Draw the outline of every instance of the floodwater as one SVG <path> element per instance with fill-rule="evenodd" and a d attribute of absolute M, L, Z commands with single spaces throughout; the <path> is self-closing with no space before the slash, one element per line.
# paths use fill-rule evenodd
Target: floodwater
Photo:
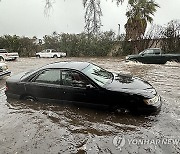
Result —
<path fill-rule="evenodd" d="M 150 82 L 156 89 L 158 93 L 162 96 L 163 104 L 160 113 L 156 115 L 144 116 L 135 116 L 128 113 L 116 113 L 108 111 L 84 108 L 80 108 L 73 106 L 66 106 L 59 104 L 52 103 L 34 102 L 15 100 L 7 100 L 6 96 L 4 92 L 5 88 L 5 79 L 0 79 L 0 154 L 48 154 L 77 153 L 81 154 L 85 153 L 92 154 L 100 153 L 104 154 L 108 153 L 112 154 L 121 153 L 125 154 L 136 153 L 140 154 L 153 153 L 161 154 L 180 153 L 180 63 L 170 62 L 164 65 L 150 65 L 130 62 L 126 63 L 121 58 L 73 58 L 51 59 L 20 58 L 16 61 L 7 62 L 8 68 L 12 71 L 12 75 L 24 71 L 26 71 L 37 68 L 49 63 L 57 61 L 89 61 L 97 64 L 108 70 L 138 76 Z"/>

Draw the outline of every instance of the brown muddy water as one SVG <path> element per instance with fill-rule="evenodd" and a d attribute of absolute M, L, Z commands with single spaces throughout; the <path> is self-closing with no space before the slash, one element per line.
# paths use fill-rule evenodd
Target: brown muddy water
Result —
<path fill-rule="evenodd" d="M 138 153 L 144 154 L 149 153 L 165 154 L 180 153 L 180 63 L 170 62 L 164 65 L 149 65 L 137 63 L 125 63 L 121 58 L 74 58 L 52 59 L 20 58 L 16 61 L 7 62 L 8 68 L 12 71 L 12 75 L 24 71 L 26 71 L 37 68 L 46 64 L 57 61 L 69 61 L 73 60 L 84 61 L 89 61 L 95 63 L 108 70 L 116 72 L 121 72 L 127 74 L 132 74 L 143 78 L 151 83 L 162 97 L 163 101 L 162 109 L 158 115 L 142 116 L 134 116 L 128 113 L 116 113 L 108 111 L 84 108 L 80 108 L 73 106 L 66 106 L 59 104 L 36 102 L 32 102 L 16 100 L 7 100 L 6 96 L 4 92 L 5 88 L 5 79 L 0 79 L 0 154 L 42 154 L 83 153 L 93 154 L 100 153 L 108 153 L 112 154 L 121 153 L 125 154 Z"/>

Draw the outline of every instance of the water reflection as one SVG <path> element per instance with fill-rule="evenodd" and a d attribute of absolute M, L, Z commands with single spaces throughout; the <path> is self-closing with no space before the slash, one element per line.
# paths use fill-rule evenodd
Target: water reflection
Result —
<path fill-rule="evenodd" d="M 107 149 L 111 153 L 119 153 L 119 151 L 113 144 L 113 138 L 119 133 L 123 135 L 127 138 L 132 138 L 133 134 L 137 135 L 143 131 L 147 134 L 147 130 L 151 128 L 156 121 L 154 116 L 150 117 L 138 116 L 131 115 L 127 113 L 116 113 L 104 110 L 100 110 L 85 108 L 79 108 L 75 106 L 65 105 L 53 103 L 37 102 L 23 101 L 19 101 L 11 99 L 8 99 L 6 103 L 9 109 L 8 115 L 14 117 L 12 127 L 14 128 L 18 126 L 14 125 L 18 122 L 20 126 L 18 130 L 18 142 L 16 137 L 14 138 L 16 146 L 22 147 L 22 143 L 23 144 L 32 149 L 31 153 L 40 153 L 49 149 L 48 153 L 53 153 L 58 151 L 60 153 L 99 153 L 100 150 L 103 153 L 107 153 Z M 22 135 L 26 133 L 28 137 Z M 29 144 L 28 140 L 32 141 Z M 23 140 L 28 141 L 24 143 Z M 12 135 L 13 132 L 8 135 Z"/>
<path fill-rule="evenodd" d="M 113 126 L 115 131 L 116 128 L 126 130 L 132 130 L 137 128 L 135 127 L 144 126 L 150 126 L 149 124 L 153 121 L 151 118 L 151 120 L 147 117 L 143 116 L 139 116 L 131 115 L 130 113 L 126 112 L 127 113 L 121 112 L 114 112 L 107 110 L 91 108 L 83 107 L 78 107 L 74 105 L 67 105 L 55 103 L 38 102 L 24 101 L 19 101 L 12 99 L 8 99 L 7 101 L 7 105 L 11 111 L 10 114 L 22 113 L 26 114 L 27 113 L 32 113 L 30 114 L 36 113 L 45 115 L 48 119 L 50 119 L 52 123 L 61 124 L 61 125 L 70 126 L 69 128 L 73 128 L 72 129 L 73 132 L 82 133 L 90 133 L 91 131 L 98 132 L 93 127 L 94 124 L 99 124 L 103 126 L 104 125 L 108 126 L 110 128 L 106 128 L 105 133 L 109 132 L 110 134 L 113 130 L 112 129 Z M 104 134 L 102 130 L 99 134 Z M 80 128 L 79 130 L 79 126 L 83 127 L 81 130 Z M 92 129 L 88 129 L 90 125 Z M 76 126 L 78 129 L 75 129 Z"/>

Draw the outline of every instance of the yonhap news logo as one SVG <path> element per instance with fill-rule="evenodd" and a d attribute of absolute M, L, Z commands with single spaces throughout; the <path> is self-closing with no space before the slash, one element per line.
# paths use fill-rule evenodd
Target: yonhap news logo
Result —
<path fill-rule="evenodd" d="M 122 150 L 122 148 L 126 145 L 139 145 L 137 146 L 144 145 L 161 145 L 159 144 L 164 145 L 180 145 L 180 138 L 175 138 L 165 137 L 160 139 L 158 138 L 150 138 L 152 139 L 144 138 L 135 138 L 129 139 L 131 138 L 124 138 L 126 137 L 120 134 L 118 135 L 116 135 L 113 139 L 113 144 L 116 148 L 117 149 Z"/>
<path fill-rule="evenodd" d="M 113 138 L 113 143 L 116 147 L 117 149 L 121 150 L 121 149 L 125 144 L 126 140 L 125 142 L 125 139 L 123 135 L 118 135 Z"/>

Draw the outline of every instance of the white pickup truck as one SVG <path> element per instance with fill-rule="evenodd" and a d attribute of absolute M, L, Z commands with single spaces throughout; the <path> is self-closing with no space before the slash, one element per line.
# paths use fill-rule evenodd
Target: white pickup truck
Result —
<path fill-rule="evenodd" d="M 16 52 L 10 53 L 5 49 L 0 49 L 0 59 L 3 60 L 16 60 L 19 56 L 20 55 Z"/>
<path fill-rule="evenodd" d="M 46 58 L 57 58 L 66 57 L 66 53 L 62 52 L 57 52 L 56 50 L 52 49 L 46 49 L 41 52 L 36 53 L 36 57 L 41 58 L 41 57 Z"/>

